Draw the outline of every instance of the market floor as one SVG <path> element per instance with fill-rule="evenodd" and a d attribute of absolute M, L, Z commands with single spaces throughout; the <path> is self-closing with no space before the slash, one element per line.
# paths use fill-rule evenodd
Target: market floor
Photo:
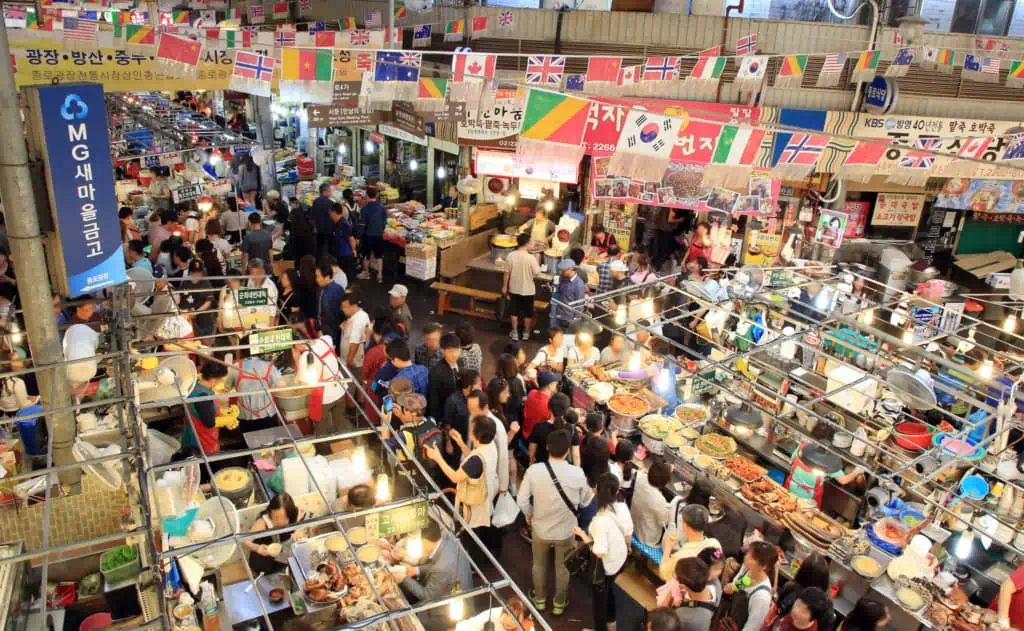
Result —
<path fill-rule="evenodd" d="M 442 317 L 436 315 L 437 293 L 430 288 L 430 282 L 422 282 L 402 276 L 399 281 L 409 288 L 408 302 L 414 318 L 414 325 L 410 335 L 412 346 L 420 342 L 422 325 L 430 321 L 437 321 L 450 331 L 467 317 L 457 314 L 447 314 Z M 517 529 L 513 527 L 505 535 L 499 560 L 511 578 L 528 594 L 532 584 L 532 553 L 530 545 L 520 536 Z M 474 338 L 483 351 L 482 375 L 485 382 L 494 376 L 497 360 L 508 341 L 508 324 L 479 318 L 469 318 L 474 330 Z M 589 600 L 591 596 L 588 589 L 574 580 L 570 585 L 569 607 L 561 617 L 550 616 L 550 595 L 547 609 L 544 613 L 549 626 L 559 629 L 582 629 L 591 625 Z M 371 314 L 375 306 L 387 303 L 391 283 L 378 284 L 374 281 L 359 281 L 365 300 L 365 308 Z M 528 358 L 541 347 L 543 337 L 538 333 L 525 343 Z M 547 314 L 540 314 L 534 326 L 535 332 L 547 327 Z M 492 581 L 501 577 L 497 569 L 484 567 L 484 571 Z M 553 576 L 548 588 L 549 595 L 553 590 Z M 481 607 L 487 607 L 485 600 Z"/>

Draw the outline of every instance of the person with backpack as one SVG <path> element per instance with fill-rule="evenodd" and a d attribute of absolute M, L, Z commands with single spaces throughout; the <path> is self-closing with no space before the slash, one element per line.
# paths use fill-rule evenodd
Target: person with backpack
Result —
<path fill-rule="evenodd" d="M 589 504 L 594 495 L 581 468 L 570 464 L 566 460 L 570 447 L 569 433 L 558 429 L 547 437 L 548 461 L 541 463 L 535 463 L 528 468 L 521 483 L 517 497 L 517 502 L 531 530 L 531 540 L 533 555 L 531 600 L 538 610 L 545 610 L 547 602 L 545 586 L 549 567 L 549 552 L 554 551 L 555 590 L 552 614 L 558 616 L 564 613 L 568 605 L 569 572 L 565 565 L 566 556 L 575 544 L 573 529 L 577 527 L 577 514 L 581 505 Z"/>
<path fill-rule="evenodd" d="M 721 543 L 714 537 L 705 537 L 705 533 L 710 523 L 710 514 L 707 508 L 699 504 L 694 503 L 683 506 L 679 509 L 680 504 L 676 504 L 676 517 L 673 521 L 679 524 L 678 530 L 672 528 L 665 534 L 662 544 L 663 554 L 659 572 L 663 580 L 668 580 L 674 571 L 674 566 L 680 559 L 695 556 L 707 548 L 714 548 L 721 549 Z M 675 547 L 679 540 L 678 532 L 682 534 L 684 539 L 679 549 L 675 551 Z"/>
<path fill-rule="evenodd" d="M 443 435 L 436 422 L 431 418 L 422 416 L 427 406 L 425 397 L 413 391 L 412 382 L 401 377 L 391 380 L 390 388 L 393 398 L 393 408 L 390 416 L 398 420 L 401 426 L 392 431 L 391 418 L 386 418 L 386 422 L 382 424 L 381 435 L 386 444 L 391 448 L 399 462 L 408 462 L 410 453 L 417 460 L 429 476 L 442 488 L 447 487 L 447 479 L 441 470 L 428 456 L 428 447 L 440 448 L 443 443 Z M 416 487 L 423 488 L 427 482 L 417 467 L 409 466 L 407 468 L 412 474 L 412 482 Z M 396 496 L 403 496 L 396 486 Z M 405 489 L 411 494 L 413 488 Z"/>
<path fill-rule="evenodd" d="M 635 528 L 636 539 L 640 545 L 655 549 L 662 543 L 665 527 L 672 514 L 672 507 L 663 493 L 671 479 L 672 467 L 668 463 L 658 462 L 652 464 L 647 473 L 637 472 L 631 508 L 631 513 Z M 663 580 L 668 580 L 672 570 L 663 576 Z"/>
<path fill-rule="evenodd" d="M 749 547 L 743 561 L 743 567 L 733 582 L 725 586 L 723 592 L 731 598 L 728 610 L 718 621 L 716 631 L 760 631 L 772 605 L 774 585 L 779 557 L 778 549 L 775 545 L 762 541 L 754 541 Z"/>
<path fill-rule="evenodd" d="M 700 557 L 687 557 L 679 560 L 676 564 L 674 572 L 683 595 L 683 603 L 675 610 L 681 622 L 681 631 L 709 631 L 723 595 L 709 582 L 710 568 Z"/>
<path fill-rule="evenodd" d="M 589 575 L 592 591 L 592 611 L 594 620 L 593 631 L 607 631 L 609 621 L 616 621 L 616 611 L 623 608 L 616 605 L 614 588 L 615 580 L 626 562 L 633 530 L 633 526 L 628 509 L 618 498 L 619 485 L 618 480 L 612 473 L 606 471 L 599 478 L 596 489 L 597 511 L 590 524 L 590 535 L 578 527 L 573 531 L 586 544 L 592 544 L 591 552 L 596 558 L 595 566 Z"/>

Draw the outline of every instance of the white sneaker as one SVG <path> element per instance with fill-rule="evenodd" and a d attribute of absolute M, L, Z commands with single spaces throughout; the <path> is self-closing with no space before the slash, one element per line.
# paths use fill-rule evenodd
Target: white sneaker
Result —
<path fill-rule="evenodd" d="M 509 333 L 509 338 L 512 340 L 517 341 L 519 340 L 519 336 L 518 331 L 513 329 Z"/>

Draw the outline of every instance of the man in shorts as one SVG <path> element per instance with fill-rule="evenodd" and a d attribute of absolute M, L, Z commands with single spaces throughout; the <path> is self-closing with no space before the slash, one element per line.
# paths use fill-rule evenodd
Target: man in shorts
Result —
<path fill-rule="evenodd" d="M 504 292 L 509 298 L 509 310 L 512 328 L 509 335 L 512 340 L 520 339 L 518 324 L 521 318 L 525 324 L 521 339 L 528 340 L 533 323 L 536 288 L 535 277 L 542 272 L 535 256 L 528 252 L 530 237 L 528 233 L 520 233 L 517 238 L 517 249 L 505 259 Z"/>

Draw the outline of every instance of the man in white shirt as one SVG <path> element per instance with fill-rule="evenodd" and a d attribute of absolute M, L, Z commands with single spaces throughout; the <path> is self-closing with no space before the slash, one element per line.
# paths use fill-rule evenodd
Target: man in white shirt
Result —
<path fill-rule="evenodd" d="M 345 389 L 342 380 L 338 358 L 334 350 L 334 343 L 330 335 L 324 334 L 305 345 L 295 345 L 292 349 L 298 379 L 307 384 L 322 386 L 314 389 L 310 397 L 310 417 L 316 422 L 314 433 L 319 436 L 335 434 L 352 428 L 346 422 L 344 399 Z M 320 411 L 319 417 L 315 414 L 318 407 Z"/>
<path fill-rule="evenodd" d="M 519 340 L 519 319 L 523 319 L 524 328 L 522 336 L 522 340 L 528 340 L 533 324 L 536 289 L 535 277 L 542 272 L 538 260 L 528 251 L 530 235 L 524 232 L 517 237 L 518 248 L 506 257 L 503 287 L 504 293 L 508 295 L 511 325 L 510 339 Z"/>
<path fill-rule="evenodd" d="M 559 430 L 550 434 L 547 440 L 548 462 L 532 464 L 526 471 L 517 496 L 517 502 L 532 530 L 533 567 L 532 571 L 533 587 L 531 599 L 538 610 L 545 609 L 547 600 L 545 590 L 549 564 L 548 553 L 554 548 L 555 578 L 555 591 L 552 614 L 557 616 L 563 614 L 567 606 L 569 575 L 564 563 L 566 555 L 575 544 L 573 529 L 577 527 L 577 514 L 580 508 L 590 503 L 594 495 L 581 468 L 566 462 L 571 440 L 567 431 Z"/>
<path fill-rule="evenodd" d="M 357 289 L 354 288 L 342 298 L 341 309 L 346 318 L 342 325 L 342 338 L 339 350 L 343 355 L 346 363 L 357 375 L 360 371 L 363 363 L 365 345 L 370 325 L 369 315 L 361 308 L 361 297 Z"/>
<path fill-rule="evenodd" d="M 253 258 L 248 265 L 248 272 L 250 277 L 246 282 L 245 287 L 249 289 L 257 289 L 262 288 L 267 290 L 268 297 L 267 304 L 261 307 L 253 307 L 253 313 L 266 314 L 259 319 L 262 326 L 269 326 L 276 322 L 278 297 L 278 288 L 271 278 L 267 275 L 264 260 L 259 258 Z"/>
<path fill-rule="evenodd" d="M 68 364 L 66 369 L 68 380 L 73 390 L 77 390 L 91 380 L 97 374 L 98 366 L 97 361 L 75 361 L 95 356 L 101 335 L 87 324 L 74 324 L 67 329 L 64 336 L 63 345 L 65 360 L 76 363 Z"/>

